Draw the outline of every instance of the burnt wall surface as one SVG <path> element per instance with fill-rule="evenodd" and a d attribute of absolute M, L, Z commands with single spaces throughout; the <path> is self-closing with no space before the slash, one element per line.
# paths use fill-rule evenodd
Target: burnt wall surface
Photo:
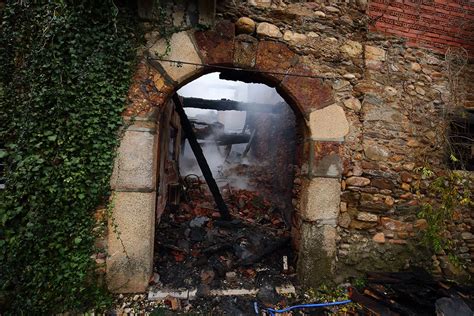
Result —
<path fill-rule="evenodd" d="M 449 232 L 443 237 L 451 239 L 461 265 L 455 266 L 442 251 L 432 255 L 418 244 L 417 238 L 427 227 L 427 222 L 417 216 L 424 198 L 429 180 L 423 178 L 417 170 L 421 167 L 428 167 L 440 175 L 445 170 L 446 154 L 444 139 L 446 132 L 446 115 L 451 108 L 472 105 L 472 81 L 460 79 L 470 77 L 471 66 L 462 51 L 452 51 L 448 54 L 407 45 L 406 38 L 389 36 L 369 31 L 371 20 L 367 14 L 367 2 L 362 0 L 344 1 L 289 2 L 269 0 L 250 0 L 246 1 L 219 1 L 217 9 L 215 26 L 205 30 L 194 28 L 197 19 L 184 4 L 167 3 L 168 23 L 173 23 L 177 30 L 168 41 L 162 40 L 153 23 L 145 23 L 148 28 L 142 60 L 137 69 L 129 94 L 129 106 L 123 116 L 155 122 L 162 114 L 163 105 L 180 86 L 207 72 L 220 70 L 205 65 L 248 68 L 253 71 L 242 76 L 246 80 L 265 83 L 276 88 L 294 111 L 303 133 L 297 140 L 304 143 L 297 145 L 294 188 L 293 244 L 299 249 L 298 270 L 306 284 L 314 285 L 328 280 L 330 273 L 338 280 L 370 270 L 400 270 L 415 265 L 424 265 L 436 273 L 467 280 L 473 272 L 474 240 L 473 230 L 474 212 L 469 209 L 459 209 L 449 226 Z M 121 192 L 125 199 L 154 199 L 156 185 L 144 183 L 149 190 L 143 193 Z M 129 206 L 125 203 L 116 208 L 126 216 Z M 146 248 L 137 253 L 137 258 L 145 258 Z M 125 178 L 120 178 L 123 184 L 116 187 L 127 189 Z M 117 273 L 128 270 L 118 264 Z M 149 269 L 137 265 L 145 275 Z"/>

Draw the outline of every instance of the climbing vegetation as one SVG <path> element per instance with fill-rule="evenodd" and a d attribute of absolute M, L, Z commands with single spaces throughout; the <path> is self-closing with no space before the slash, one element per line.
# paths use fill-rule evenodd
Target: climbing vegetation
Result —
<path fill-rule="evenodd" d="M 8 1 L 3 11 L 0 36 L 0 139 L 4 149 L 0 149 L 0 157 L 5 163 L 5 189 L 0 192 L 0 310 L 7 314 L 50 314 L 65 311 L 83 311 L 104 306 L 108 298 L 97 284 L 94 273 L 95 263 L 91 256 L 94 252 L 93 211 L 107 196 L 115 149 L 118 142 L 118 129 L 122 123 L 121 117 L 136 55 L 136 24 L 130 9 L 119 7 L 112 1 L 39 0 Z"/>

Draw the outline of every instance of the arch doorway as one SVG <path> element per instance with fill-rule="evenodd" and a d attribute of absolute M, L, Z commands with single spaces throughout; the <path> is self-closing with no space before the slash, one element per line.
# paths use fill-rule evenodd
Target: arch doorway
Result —
<path fill-rule="evenodd" d="M 180 125 L 179 117 L 175 115 L 172 97 L 179 89 L 195 79 L 211 72 L 222 71 L 226 79 L 265 84 L 276 89 L 293 111 L 295 118 L 295 129 L 300 132 L 301 144 L 295 147 L 295 163 L 298 167 L 293 203 L 295 207 L 291 231 L 292 241 L 297 253 L 297 269 L 299 280 L 308 286 L 313 286 L 332 276 L 335 266 L 336 226 L 340 200 L 340 179 L 342 168 L 341 154 L 344 137 L 348 132 L 349 126 L 343 110 L 340 106 L 333 104 L 331 86 L 320 79 L 283 43 L 235 37 L 228 22 L 223 22 L 222 31 L 184 32 L 174 34 L 170 40 L 169 56 L 165 59 L 161 58 L 160 50 L 166 50 L 167 43 L 158 41 L 138 67 L 129 94 L 130 105 L 124 113 L 127 124 L 118 151 L 112 179 L 114 223 L 110 223 L 108 236 L 107 282 L 110 290 L 117 292 L 142 292 L 146 290 L 153 271 L 155 232 L 155 222 L 161 215 L 169 195 L 163 191 L 168 178 L 173 176 L 172 168 L 166 169 L 161 158 L 165 155 L 173 155 L 173 148 L 163 146 L 164 140 L 179 137 L 178 132 L 165 132 L 166 121 L 179 130 Z"/>

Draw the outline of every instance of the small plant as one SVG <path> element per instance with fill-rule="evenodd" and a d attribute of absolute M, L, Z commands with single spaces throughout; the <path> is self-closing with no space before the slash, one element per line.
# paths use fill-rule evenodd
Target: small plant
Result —
<path fill-rule="evenodd" d="M 472 188 L 472 181 L 465 173 L 458 171 L 448 171 L 443 175 L 435 177 L 434 173 L 430 168 L 425 167 L 416 169 L 421 174 L 423 179 L 436 177 L 429 183 L 427 190 L 427 198 L 417 216 L 426 220 L 428 224 L 426 230 L 422 231 L 421 240 L 425 245 L 436 253 L 445 251 L 450 259 L 455 257 L 452 251 L 454 246 L 452 240 L 446 236 L 447 230 L 447 223 L 453 219 L 455 211 L 465 207 L 470 207 L 474 206 L 471 196 Z"/>

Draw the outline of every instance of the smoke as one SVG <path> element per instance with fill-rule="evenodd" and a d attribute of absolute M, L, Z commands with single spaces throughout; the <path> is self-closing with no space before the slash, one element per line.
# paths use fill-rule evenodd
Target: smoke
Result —
<path fill-rule="evenodd" d="M 240 82 L 219 79 L 219 73 L 212 73 L 201 77 L 181 88 L 177 93 L 182 96 L 214 100 L 227 99 L 247 103 L 277 104 L 283 107 L 288 107 L 275 89 L 262 84 L 251 84 Z M 228 184 L 234 187 L 242 189 L 250 189 L 250 179 L 246 176 L 231 171 L 237 165 L 252 165 L 260 162 L 250 156 L 242 158 L 247 144 L 233 144 L 229 153 L 229 147 L 217 145 L 212 135 L 206 139 L 200 141 L 201 147 L 215 179 L 219 186 L 224 186 Z M 191 120 L 209 123 L 220 123 L 224 125 L 224 132 L 228 134 L 251 133 L 245 123 L 253 117 L 245 111 L 222 111 L 185 108 L 185 112 Z M 201 172 L 187 139 L 180 155 L 180 175 L 195 174 L 202 176 Z"/>

